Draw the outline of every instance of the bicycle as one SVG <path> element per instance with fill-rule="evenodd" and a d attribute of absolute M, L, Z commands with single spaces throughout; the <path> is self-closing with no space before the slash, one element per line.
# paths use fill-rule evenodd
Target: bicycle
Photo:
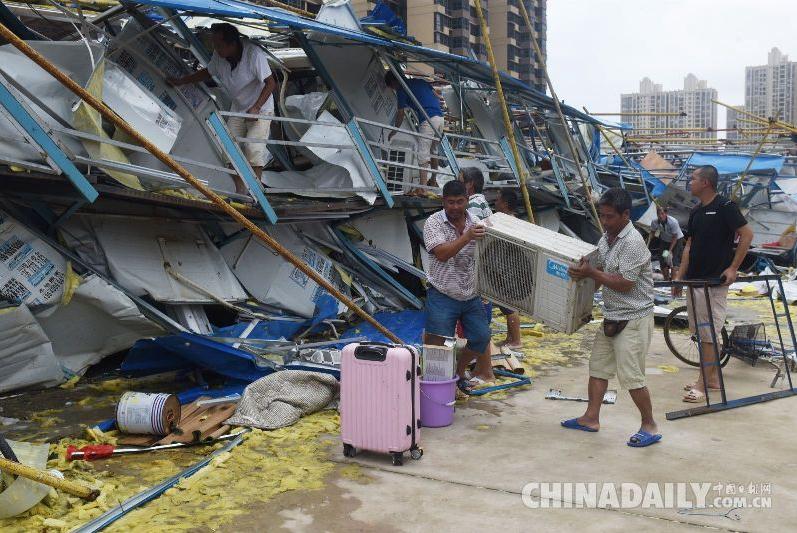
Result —
<path fill-rule="evenodd" d="M 666 317 L 663 329 L 665 342 L 672 353 L 681 361 L 693 367 L 700 367 L 700 360 L 697 342 L 696 334 L 692 333 L 688 336 L 675 333 L 679 330 L 685 329 L 681 324 L 685 324 L 688 331 L 687 306 L 683 305 L 675 308 Z M 720 359 L 720 366 L 725 367 L 730 359 L 731 353 L 729 349 L 729 335 L 724 325 L 721 331 L 721 337 L 719 349 Z"/>

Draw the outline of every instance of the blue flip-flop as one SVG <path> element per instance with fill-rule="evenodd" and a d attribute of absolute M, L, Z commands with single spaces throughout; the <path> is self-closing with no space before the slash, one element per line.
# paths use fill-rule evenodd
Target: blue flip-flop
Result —
<path fill-rule="evenodd" d="M 662 434 L 657 434 L 653 435 L 645 431 L 640 430 L 629 438 L 627 445 L 631 447 L 646 447 L 660 441 L 662 438 Z"/>
<path fill-rule="evenodd" d="M 473 386 L 469 380 L 464 378 L 462 378 L 457 381 L 456 385 L 460 391 L 467 395 L 471 395 L 473 388 Z"/>
<path fill-rule="evenodd" d="M 577 422 L 578 418 L 572 418 L 574 419 L 565 420 L 561 422 L 561 426 L 570 429 L 579 430 L 589 432 L 598 432 L 598 430 L 587 426 L 582 425 Z"/>

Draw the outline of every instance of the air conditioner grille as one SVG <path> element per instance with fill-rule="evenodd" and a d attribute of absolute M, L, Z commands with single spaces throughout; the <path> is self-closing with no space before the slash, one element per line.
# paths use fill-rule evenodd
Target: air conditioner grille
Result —
<path fill-rule="evenodd" d="M 529 313 L 533 313 L 535 264 L 536 252 L 532 249 L 520 246 L 516 243 L 488 234 L 479 249 L 478 265 L 479 271 L 478 275 L 479 293 L 488 299 Z"/>

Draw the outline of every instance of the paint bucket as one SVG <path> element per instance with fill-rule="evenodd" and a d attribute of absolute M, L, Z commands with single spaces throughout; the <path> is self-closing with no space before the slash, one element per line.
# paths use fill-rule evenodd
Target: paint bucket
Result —
<path fill-rule="evenodd" d="M 422 427 L 444 427 L 452 424 L 454 417 L 454 405 L 456 397 L 456 385 L 458 378 L 454 377 L 455 378 L 443 381 L 420 381 L 420 419 Z"/>
<path fill-rule="evenodd" d="M 116 409 L 117 425 L 122 432 L 136 434 L 166 435 L 170 433 L 175 426 L 179 424 L 181 412 L 180 403 L 176 396 L 164 393 L 125 392 L 122 396 Z"/>

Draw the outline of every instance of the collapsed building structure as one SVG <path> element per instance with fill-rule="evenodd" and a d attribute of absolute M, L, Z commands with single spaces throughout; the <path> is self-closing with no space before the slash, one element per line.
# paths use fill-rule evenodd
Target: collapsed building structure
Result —
<path fill-rule="evenodd" d="M 565 105 L 563 125 L 549 97 L 504 74 L 503 83 L 515 120 L 522 155 L 519 168 L 510 151 L 488 64 L 367 32 L 345 0 L 325 3 L 314 21 L 280 9 L 229 0 L 151 0 L 119 5 L 91 16 L 55 5 L 60 16 L 49 37 L 11 18 L 26 8 L 9 3 L 2 20 L 31 46 L 103 102 L 129 124 L 370 313 L 421 310 L 424 279 L 423 220 L 440 206 L 434 197 L 407 197 L 417 171 L 418 117 L 409 116 L 399 129 L 392 126 L 397 104 L 383 79 L 390 70 L 404 83 L 418 62 L 431 64 L 448 74 L 440 89 L 447 107 L 447 129 L 436 133 L 439 186 L 456 176 L 461 168 L 477 165 L 488 177 L 487 196 L 504 187 L 527 187 L 538 224 L 594 243 L 600 234 L 588 204 L 607 187 L 621 185 L 633 193 L 636 217 L 651 211 L 651 185 L 638 168 L 615 169 L 600 160 L 598 121 Z M 250 381 L 286 362 L 283 354 L 311 333 L 327 330 L 337 337 L 347 318 L 346 310 L 319 285 L 239 227 L 145 149 L 134 142 L 9 44 L 0 47 L 0 188 L 0 244 L 4 266 L 0 288 L 6 312 L 0 315 L 0 391 L 61 383 L 78 375 L 105 356 L 131 349 L 123 368 L 142 372 L 188 367 L 208 369 L 234 380 Z M 207 26 L 216 19 L 235 23 L 268 53 L 280 83 L 270 139 L 235 139 L 225 125 L 229 96 L 213 85 L 168 86 L 165 80 L 208 63 Z M 259 182 L 238 143 L 266 143 L 271 160 Z M 234 194 L 234 174 L 244 178 L 249 195 Z M 571 153 L 566 137 L 571 136 L 578 153 Z"/>

